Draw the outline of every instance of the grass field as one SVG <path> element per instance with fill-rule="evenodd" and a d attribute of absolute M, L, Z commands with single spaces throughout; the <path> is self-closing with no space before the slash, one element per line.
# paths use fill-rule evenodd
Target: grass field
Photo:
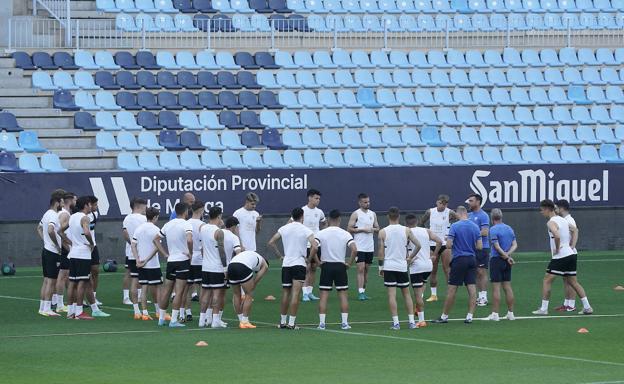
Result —
<path fill-rule="evenodd" d="M 327 331 L 315 330 L 318 317 L 316 303 L 302 303 L 297 320 L 301 326 L 299 331 L 279 330 L 274 325 L 279 319 L 279 301 L 267 302 L 262 299 L 269 294 L 280 296 L 279 269 L 274 266 L 258 288 L 251 318 L 258 330 L 238 330 L 230 305 L 226 307 L 225 318 L 230 319 L 230 330 L 197 329 L 196 321 L 184 329 L 158 328 L 156 322 L 133 321 L 131 307 L 121 305 L 121 282 L 123 273 L 101 274 L 98 298 L 105 303 L 102 309 L 112 314 L 110 318 L 91 321 L 73 321 L 62 318 L 43 318 L 37 314 L 40 280 L 38 268 L 21 268 L 15 277 L 0 277 L 0 359 L 4 383 L 155 383 L 215 382 L 240 383 L 448 383 L 624 383 L 624 292 L 614 292 L 611 286 L 624 281 L 624 255 L 620 252 L 582 252 L 579 259 L 579 280 L 586 288 L 595 316 L 555 313 L 552 309 L 562 298 L 561 282 L 554 285 L 550 316 L 536 319 L 530 314 L 540 303 L 541 282 L 547 258 L 547 254 L 529 253 L 517 255 L 513 281 L 517 302 L 515 313 L 521 319 L 496 323 L 477 321 L 468 326 L 462 322 L 466 309 L 466 293 L 462 291 L 450 317 L 457 320 L 416 330 L 391 331 L 384 287 L 375 269 L 367 291 L 373 299 L 367 302 L 356 301 L 355 270 L 350 271 L 350 319 L 353 330 L 341 331 L 339 326 L 340 314 L 334 293 L 329 307 Z M 438 318 L 442 305 L 441 301 L 426 306 L 426 319 Z M 490 308 L 477 308 L 476 318 L 488 316 Z M 207 341 L 208 347 L 195 347 L 198 340 Z M 576 333 L 581 326 L 590 330 L 587 334 Z M 405 310 L 400 309 L 401 320 L 407 320 Z M 197 320 L 198 308 L 194 302 L 193 313 Z"/>

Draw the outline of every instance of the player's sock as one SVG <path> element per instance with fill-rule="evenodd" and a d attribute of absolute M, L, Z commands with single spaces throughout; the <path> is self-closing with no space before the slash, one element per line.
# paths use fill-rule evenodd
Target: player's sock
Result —
<path fill-rule="evenodd" d="M 431 289 L 431 295 L 436 296 L 437 296 L 437 287 L 433 287 L 429 288 Z"/>
<path fill-rule="evenodd" d="M 568 299 L 564 299 L 563 306 L 566 307 L 569 305 L 569 301 Z"/>
<path fill-rule="evenodd" d="M 581 301 L 584 309 L 588 309 L 591 308 L 590 304 L 587 298 L 588 297 L 583 297 L 585 298 L 581 298 Z"/>
<path fill-rule="evenodd" d="M 483 297 L 483 291 L 479 291 L 478 294 L 478 298 L 480 301 Z"/>
<path fill-rule="evenodd" d="M 58 296 L 57 294 L 53 294 L 52 296 L 52 300 L 51 301 L 52 305 L 57 305 Z"/>
<path fill-rule="evenodd" d="M 83 312 L 83 306 L 81 305 L 77 305 L 76 303 L 75 308 L 75 315 L 76 317 L 81 315 Z"/>
<path fill-rule="evenodd" d="M 448 318 L 448 314 L 442 313 L 440 317 L 442 320 L 447 320 Z"/>
<path fill-rule="evenodd" d="M 62 295 L 57 295 L 57 306 L 64 306 L 64 296 Z"/>
<path fill-rule="evenodd" d="M 166 310 L 164 310 L 158 307 L 159 319 L 159 320 L 164 321 L 164 320 L 166 317 Z"/>
<path fill-rule="evenodd" d="M 215 315 L 213 311 L 212 320 L 212 324 L 214 325 L 219 323 L 219 317 L 218 313 L 216 314 Z"/>
<path fill-rule="evenodd" d="M 467 313 L 466 318 L 466 320 L 472 320 L 473 318 L 473 314 L 471 313 Z"/>
<path fill-rule="evenodd" d="M 287 320 L 288 316 L 286 315 L 280 315 L 280 324 L 286 324 L 287 322 Z"/>
<path fill-rule="evenodd" d="M 567 305 L 571 308 L 575 308 L 576 307 L 576 303 L 575 299 L 569 299 L 571 300 L 567 300 L 569 301 L 569 305 Z"/>
<path fill-rule="evenodd" d="M 123 289 L 123 300 L 129 300 L 129 289 Z"/>
<path fill-rule="evenodd" d="M 341 320 L 342 324 L 348 324 L 348 313 L 341 313 Z"/>
<path fill-rule="evenodd" d="M 205 313 L 206 319 L 206 325 L 212 324 L 212 320 L 213 310 L 212 308 L 208 308 Z"/>
<path fill-rule="evenodd" d="M 399 317 L 397 316 L 392 316 L 393 325 L 394 324 L 399 324 Z"/>
<path fill-rule="evenodd" d="M 149 316 L 149 313 L 147 309 L 143 309 L 145 310 L 142 310 L 142 315 L 145 316 Z"/>
<path fill-rule="evenodd" d="M 295 325 L 296 317 L 297 316 L 290 316 L 288 320 L 288 325 L 293 326 Z"/>
<path fill-rule="evenodd" d="M 99 311 L 99 308 L 97 304 L 95 303 L 90 305 L 92 311 Z"/>
<path fill-rule="evenodd" d="M 94 290 L 93 295 L 94 293 L 94 298 L 97 302 L 96 292 Z"/>
<path fill-rule="evenodd" d="M 74 315 L 75 313 L 75 304 L 70 304 L 69 307 L 68 312 L 68 316 Z"/>
<path fill-rule="evenodd" d="M 180 315 L 181 320 L 183 317 L 184 319 L 185 312 L 185 308 L 183 307 L 181 307 L 179 311 Z"/>
<path fill-rule="evenodd" d="M 410 314 L 409 313 L 408 318 L 409 323 L 414 323 L 415 321 L 414 314 Z"/>
<path fill-rule="evenodd" d="M 363 294 L 361 293 L 365 293 L 365 289 L 363 288 L 359 288 L 358 291 L 358 293 Z"/>
<path fill-rule="evenodd" d="M 192 312 L 191 308 L 186 308 L 185 312 L 187 316 L 190 315 L 192 316 Z"/>
<path fill-rule="evenodd" d="M 320 324 L 324 324 L 326 320 L 326 314 L 319 314 L 319 322 Z"/>
<path fill-rule="evenodd" d="M 547 311 L 548 310 L 549 302 L 548 300 L 542 300 L 541 308 L 539 308 L 543 311 Z"/>
<path fill-rule="evenodd" d="M 140 315 L 141 313 L 139 307 L 139 305 L 137 304 L 133 304 L 134 314 L 136 315 Z"/>
<path fill-rule="evenodd" d="M 419 313 L 418 311 L 418 321 L 420 322 L 424 322 L 425 320 L 425 318 L 424 311 L 420 311 Z"/>
<path fill-rule="evenodd" d="M 241 322 L 249 322 L 249 318 L 245 316 L 241 316 Z"/>
<path fill-rule="evenodd" d="M 44 303 L 44 308 L 43 310 L 47 312 L 47 311 L 51 311 L 51 301 L 47 300 L 45 300 Z"/>
<path fill-rule="evenodd" d="M 221 322 L 222 320 L 223 310 L 220 310 L 218 316 L 219 314 L 219 321 Z"/>
<path fill-rule="evenodd" d="M 243 314 L 237 314 L 238 320 L 241 321 L 242 321 L 243 316 L 244 318 Z"/>
<path fill-rule="evenodd" d="M 487 296 L 488 292 L 487 291 L 483 291 L 483 298 L 486 302 L 487 300 Z"/>
<path fill-rule="evenodd" d="M 40 300 L 39 312 L 43 312 L 44 310 L 44 300 Z"/>
<path fill-rule="evenodd" d="M 201 312 L 200 311 L 199 320 L 199 324 L 198 322 L 199 327 L 203 327 L 205 323 L 206 315 L 205 313 Z"/>
<path fill-rule="evenodd" d="M 155 313 L 159 314 L 160 313 L 160 309 L 157 303 L 154 303 Z"/>
<path fill-rule="evenodd" d="M 172 323 L 176 323 L 178 322 L 179 314 L 179 310 L 172 310 L 171 321 Z"/>

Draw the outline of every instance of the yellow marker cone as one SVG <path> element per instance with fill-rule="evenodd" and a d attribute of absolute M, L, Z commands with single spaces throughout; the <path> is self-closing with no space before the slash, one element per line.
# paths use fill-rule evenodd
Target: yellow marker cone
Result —
<path fill-rule="evenodd" d="M 198 341 L 195 345 L 195 346 L 200 347 L 204 347 L 208 346 L 208 343 L 205 341 Z"/>
<path fill-rule="evenodd" d="M 584 328 L 581 328 L 576 332 L 581 333 L 589 333 L 588 329 Z"/>

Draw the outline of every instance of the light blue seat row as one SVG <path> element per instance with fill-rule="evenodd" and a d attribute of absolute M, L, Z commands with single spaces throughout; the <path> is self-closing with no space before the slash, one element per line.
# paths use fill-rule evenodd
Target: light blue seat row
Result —
<path fill-rule="evenodd" d="M 19 156 L 18 163 L 20 168 L 28 172 L 65 172 L 69 171 L 62 165 L 60 158 L 56 154 L 50 153 L 43 154 L 40 159 L 36 155 L 29 153 L 25 153 Z"/>
<path fill-rule="evenodd" d="M 196 55 L 189 51 L 178 51 L 176 52 L 161 50 L 160 49 L 156 55 L 157 64 L 167 69 L 213 69 L 236 70 L 242 68 L 235 63 L 234 57 L 231 52 L 225 51 L 220 51 L 215 53 L 208 51 L 199 51 Z M 122 68 L 116 64 L 112 55 L 106 51 L 96 51 L 95 55 L 88 51 L 84 50 L 77 50 L 74 57 L 76 65 L 84 69 L 93 70 L 106 69 L 111 71 Z"/>
<path fill-rule="evenodd" d="M 99 90 L 102 88 L 96 84 L 91 73 L 86 71 L 79 71 L 75 72 L 73 77 L 68 71 L 60 71 L 54 72 L 52 78 L 48 72 L 40 71 L 32 72 L 32 76 L 31 78 L 33 87 L 38 89 L 51 91 L 59 89 L 70 90 L 76 90 L 80 89 L 85 90 Z"/>
<path fill-rule="evenodd" d="M 74 95 L 75 100 L 75 104 L 82 109 L 87 111 L 92 110 L 105 110 L 118 111 L 122 108 L 116 103 L 115 98 L 111 92 L 103 91 L 97 91 L 95 94 L 95 98 L 90 92 L 79 90 Z"/>
<path fill-rule="evenodd" d="M 145 29 L 145 32 L 196 32 L 200 30 L 194 26 L 193 20 L 189 15 L 179 14 L 173 16 L 166 14 L 159 14 L 152 16 L 148 14 L 141 14 L 134 16 L 128 14 L 122 13 L 115 16 L 115 27 L 119 30 L 127 32 L 141 32 Z"/>
<path fill-rule="evenodd" d="M 155 13 L 159 12 L 170 13 L 175 13 L 179 12 L 174 6 L 171 0 L 96 0 L 96 10 L 103 12 L 122 12 L 135 13 L 140 12 Z"/>

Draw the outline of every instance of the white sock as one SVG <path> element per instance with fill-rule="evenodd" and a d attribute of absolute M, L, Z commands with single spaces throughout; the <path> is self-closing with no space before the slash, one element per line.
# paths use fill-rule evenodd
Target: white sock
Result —
<path fill-rule="evenodd" d="M 359 288 L 358 291 L 358 293 L 363 294 L 361 293 L 365 293 L 365 289 L 363 288 Z"/>
<path fill-rule="evenodd" d="M 493 312 L 492 311 L 491 316 L 497 318 L 495 317 L 499 317 L 499 314 L 497 312 Z"/>
<path fill-rule="evenodd" d="M 410 314 L 409 313 L 408 318 L 409 323 L 413 323 L 415 322 L 414 319 L 414 314 Z"/>
<path fill-rule="evenodd" d="M 241 321 L 242 321 L 243 316 L 244 318 L 243 314 L 237 314 L 238 320 Z"/>
<path fill-rule="evenodd" d="M 186 315 L 191 315 L 192 317 L 192 312 L 191 308 L 186 308 L 186 313 L 185 311 Z"/>
<path fill-rule="evenodd" d="M 44 309 L 42 309 L 46 312 L 52 311 L 51 310 L 51 301 L 45 300 L 44 303 Z"/>
<path fill-rule="evenodd" d="M 159 313 L 160 309 L 157 303 L 154 303 L 155 313 Z"/>
<path fill-rule="evenodd" d="M 539 308 L 543 311 L 547 311 L 548 310 L 549 302 L 548 300 L 542 300 L 541 308 Z"/>
<path fill-rule="evenodd" d="M 219 323 L 219 315 L 213 313 L 212 318 L 212 324 L 215 325 Z"/>
<path fill-rule="evenodd" d="M 583 305 L 583 308 L 586 309 L 591 308 L 591 307 L 587 298 L 588 297 L 583 297 L 585 298 L 581 298 L 581 301 Z"/>
<path fill-rule="evenodd" d="M 98 305 L 95 303 L 90 305 L 92 311 L 99 311 Z M 137 307 L 138 309 L 138 306 Z"/>
<path fill-rule="evenodd" d="M 295 325 L 296 317 L 297 316 L 290 316 L 288 322 L 288 323 L 290 326 L 294 326 Z"/>
<path fill-rule="evenodd" d="M 341 320 L 342 324 L 348 324 L 348 313 L 341 313 Z"/>
<path fill-rule="evenodd" d="M 576 306 L 576 300 L 574 299 L 570 299 L 568 300 L 569 304 L 568 306 L 572 308 L 575 308 Z"/>
<path fill-rule="evenodd" d="M 197 324 L 201 327 L 204 326 L 206 315 L 205 313 L 201 312 L 200 311 L 199 324 Z"/>
<path fill-rule="evenodd" d="M 52 296 L 52 300 L 51 301 L 52 305 L 56 305 L 57 303 L 57 298 L 58 298 L 57 294 L 53 294 Z"/>
<path fill-rule="evenodd" d="M 319 314 L 319 323 L 321 324 L 325 324 L 326 318 L 326 314 Z"/>
<path fill-rule="evenodd" d="M 178 322 L 179 312 L 179 310 L 172 310 L 171 321 L 173 323 L 174 323 Z"/>
<path fill-rule="evenodd" d="M 95 290 L 93 293 L 94 294 L 94 298 L 97 302 L 96 294 Z"/>
<path fill-rule="evenodd" d="M 57 295 L 57 306 L 61 305 L 59 306 L 63 307 L 64 305 L 64 296 L 62 295 Z"/>
<path fill-rule="evenodd" d="M 129 290 L 127 289 L 123 289 L 123 300 L 129 299 Z"/>
<path fill-rule="evenodd" d="M 483 291 L 483 299 L 487 301 L 487 296 L 488 292 L 487 291 Z"/>
<path fill-rule="evenodd" d="M 564 299 L 563 306 L 567 307 L 569 303 L 569 300 L 568 299 Z"/>
<path fill-rule="evenodd" d="M 76 303 L 75 308 L 75 316 L 78 316 L 82 314 L 83 312 L 83 306 L 81 305 L 77 305 Z"/>
<path fill-rule="evenodd" d="M 184 318 L 185 312 L 185 308 L 181 307 L 179 311 L 180 314 L 180 318 Z"/>
<path fill-rule="evenodd" d="M 40 300 L 39 312 L 43 312 L 44 310 L 44 300 Z"/>
<path fill-rule="evenodd" d="M 140 315 L 140 311 L 139 306 L 138 304 L 133 304 L 134 314 L 136 315 Z"/>
<path fill-rule="evenodd" d="M 149 316 L 148 310 L 147 309 L 143 309 L 145 310 L 142 310 L 142 315 L 145 316 Z"/>
<path fill-rule="evenodd" d="M 399 317 L 397 316 L 392 316 L 393 325 L 394 324 L 399 324 Z"/>
<path fill-rule="evenodd" d="M 418 321 L 420 322 L 424 322 L 425 320 L 425 318 L 424 311 L 420 311 L 422 312 L 418 312 Z"/>
<path fill-rule="evenodd" d="M 447 320 L 448 318 L 448 314 L 442 313 L 440 317 L 442 320 Z"/>
<path fill-rule="evenodd" d="M 207 324 L 211 324 L 212 323 L 213 309 L 211 308 L 209 309 L 207 309 L 205 313 L 206 317 L 206 322 Z"/>
<path fill-rule="evenodd" d="M 285 315 L 280 315 L 280 324 L 286 324 L 287 322 L 287 317 L 289 316 Z"/>
<path fill-rule="evenodd" d="M 471 313 L 467 313 L 466 318 L 466 320 L 472 320 L 473 318 L 473 314 Z"/>
<path fill-rule="evenodd" d="M 164 321 L 166 317 L 166 310 L 165 310 L 158 308 L 159 318 L 159 320 Z"/>
<path fill-rule="evenodd" d="M 431 289 L 431 295 L 433 295 L 437 296 L 437 287 L 433 287 L 429 288 Z"/>
<path fill-rule="evenodd" d="M 308 293 L 309 295 L 313 293 L 313 286 L 309 286 L 308 289 Z"/>
<path fill-rule="evenodd" d="M 245 316 L 241 316 L 241 322 L 247 323 L 249 322 L 249 318 Z"/>
<path fill-rule="evenodd" d="M 219 321 L 222 321 L 223 311 L 224 310 L 220 310 L 218 315 L 219 317 Z"/>
<path fill-rule="evenodd" d="M 306 286 L 302 287 L 302 291 L 303 295 L 307 295 L 308 293 L 308 288 L 309 287 Z"/>
<path fill-rule="evenodd" d="M 514 316 L 514 313 L 512 311 L 508 311 L 507 314 L 507 316 Z"/>
<path fill-rule="evenodd" d="M 68 316 L 74 315 L 75 313 L 75 304 L 70 304 L 69 307 L 68 312 Z"/>

